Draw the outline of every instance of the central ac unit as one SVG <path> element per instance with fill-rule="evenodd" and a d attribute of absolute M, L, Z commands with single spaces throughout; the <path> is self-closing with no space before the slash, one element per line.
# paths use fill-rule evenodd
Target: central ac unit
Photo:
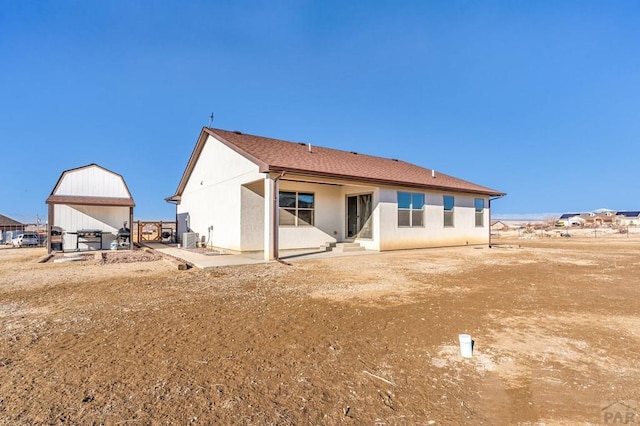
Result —
<path fill-rule="evenodd" d="M 197 248 L 198 241 L 199 237 L 198 233 L 190 232 L 185 232 L 187 233 L 183 233 L 182 238 L 183 247 L 186 249 L 193 249 Z"/>

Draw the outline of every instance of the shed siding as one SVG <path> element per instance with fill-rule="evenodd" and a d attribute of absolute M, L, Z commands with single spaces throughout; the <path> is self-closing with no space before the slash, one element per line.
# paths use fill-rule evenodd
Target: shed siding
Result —
<path fill-rule="evenodd" d="M 129 221 L 129 207 L 86 206 L 55 205 L 54 208 L 55 221 L 54 225 L 61 227 L 65 233 L 63 236 L 63 250 L 72 250 L 76 249 L 76 235 L 67 233 L 83 229 L 92 229 L 101 230 L 103 233 L 102 249 L 109 249 L 111 243 L 116 237 L 117 231 L 124 223 Z M 79 249 L 85 250 L 90 247 L 80 244 Z M 90 248 L 96 248 L 94 245 Z"/>
<path fill-rule="evenodd" d="M 85 196 L 128 198 L 130 195 L 124 182 L 121 176 L 115 174 L 96 166 L 93 166 L 66 172 L 53 195 L 60 195 Z"/>

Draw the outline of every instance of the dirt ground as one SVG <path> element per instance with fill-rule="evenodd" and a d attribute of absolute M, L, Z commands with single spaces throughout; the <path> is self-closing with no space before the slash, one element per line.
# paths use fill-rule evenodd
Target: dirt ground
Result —
<path fill-rule="evenodd" d="M 69 263 L 37 263 L 43 249 L 0 249 L 0 424 L 195 424 L 300 425 L 306 424 L 445 425 L 570 425 L 603 423 L 603 408 L 617 401 L 634 404 L 640 397 L 640 238 L 585 238 L 529 239 L 501 238 L 497 247 L 418 250 L 349 257 L 202 270 L 180 271 L 167 260 L 145 255 L 133 263 L 93 260 Z M 459 356 L 458 333 L 470 333 L 475 341 L 473 358 Z"/>

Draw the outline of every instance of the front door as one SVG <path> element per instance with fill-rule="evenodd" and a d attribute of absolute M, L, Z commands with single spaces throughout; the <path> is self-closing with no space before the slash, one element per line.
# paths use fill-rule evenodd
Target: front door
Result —
<path fill-rule="evenodd" d="M 360 194 L 362 195 L 347 196 L 347 239 L 360 238 L 372 238 L 372 194 Z"/>

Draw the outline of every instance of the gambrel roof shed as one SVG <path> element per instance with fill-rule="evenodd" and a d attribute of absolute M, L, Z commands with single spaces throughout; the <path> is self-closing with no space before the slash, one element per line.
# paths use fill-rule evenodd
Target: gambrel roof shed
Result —
<path fill-rule="evenodd" d="M 121 206 L 134 207 L 135 203 L 127 186 L 123 176 L 93 163 L 88 165 L 64 171 L 60 177 L 46 203 L 51 204 L 96 205 L 111 206 Z"/>
<path fill-rule="evenodd" d="M 100 240 L 99 249 L 107 248 L 109 241 L 125 223 L 131 224 L 133 220 L 133 210 L 135 203 L 125 182 L 121 175 L 96 164 L 90 164 L 85 166 L 67 170 L 62 173 L 46 202 L 49 206 L 48 221 L 50 228 L 55 227 L 61 228 L 69 237 L 75 235 L 80 231 L 93 230 L 107 237 Z M 67 245 L 66 249 L 78 248 L 81 243 L 77 240 L 72 242 L 68 239 L 62 243 Z"/>

